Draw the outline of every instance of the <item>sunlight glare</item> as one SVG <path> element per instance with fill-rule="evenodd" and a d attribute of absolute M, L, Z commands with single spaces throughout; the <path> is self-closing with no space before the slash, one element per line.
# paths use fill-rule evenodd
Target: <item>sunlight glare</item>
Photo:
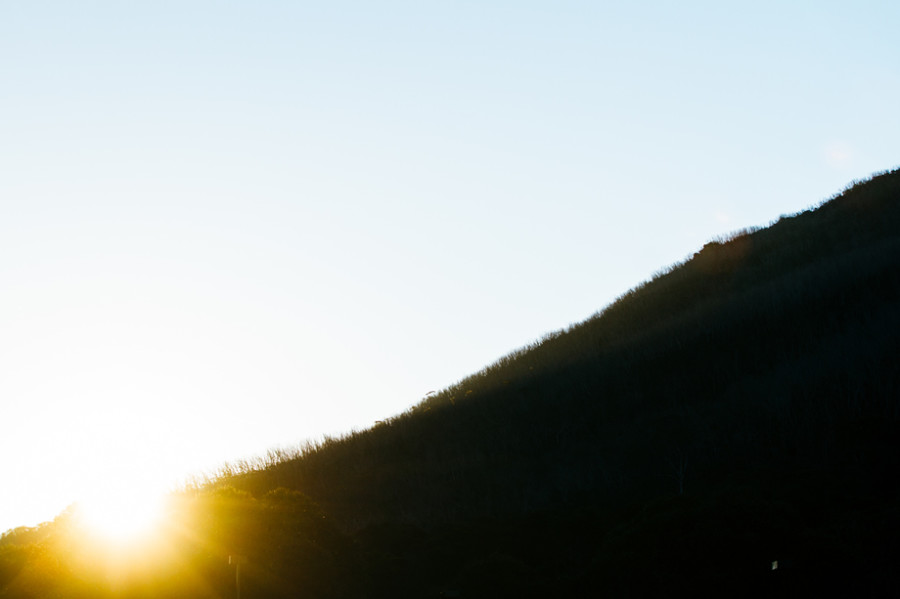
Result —
<path fill-rule="evenodd" d="M 133 541 L 153 533 L 162 522 L 163 512 L 163 496 L 158 494 L 131 492 L 121 492 L 111 495 L 86 499 L 79 504 L 79 513 L 81 521 L 87 529 L 108 541 L 119 542 Z"/>

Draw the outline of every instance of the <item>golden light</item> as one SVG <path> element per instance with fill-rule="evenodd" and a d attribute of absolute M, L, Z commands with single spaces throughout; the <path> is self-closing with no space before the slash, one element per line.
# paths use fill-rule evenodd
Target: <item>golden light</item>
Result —
<path fill-rule="evenodd" d="M 158 530 L 162 523 L 164 512 L 164 497 L 158 494 L 135 492 L 119 492 L 111 495 L 96 496 L 86 499 L 79 503 L 78 512 L 80 523 L 91 533 L 108 542 L 119 543 L 136 542 L 146 538 Z"/>

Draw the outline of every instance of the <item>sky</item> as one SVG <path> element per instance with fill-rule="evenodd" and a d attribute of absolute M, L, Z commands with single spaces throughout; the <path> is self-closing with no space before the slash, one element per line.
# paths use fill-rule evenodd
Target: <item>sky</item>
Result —
<path fill-rule="evenodd" d="M 231 461 L 370 426 L 547 333 L 588 318 L 623 293 L 718 236 L 814 206 L 856 179 L 900 165 L 900 4 L 891 1 L 829 2 L 383 1 L 56 1 L 0 2 L 0 530 L 46 521 L 85 495 L 163 488 Z"/>

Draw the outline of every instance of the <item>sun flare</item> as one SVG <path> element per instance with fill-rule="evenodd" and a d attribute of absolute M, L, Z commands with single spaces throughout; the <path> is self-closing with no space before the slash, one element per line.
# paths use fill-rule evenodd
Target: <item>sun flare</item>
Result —
<path fill-rule="evenodd" d="M 80 502 L 78 512 L 81 523 L 91 532 L 109 541 L 118 542 L 130 542 L 144 537 L 155 531 L 162 524 L 163 510 L 163 496 L 156 494 L 130 493 L 119 493 L 111 496 L 93 497 Z"/>

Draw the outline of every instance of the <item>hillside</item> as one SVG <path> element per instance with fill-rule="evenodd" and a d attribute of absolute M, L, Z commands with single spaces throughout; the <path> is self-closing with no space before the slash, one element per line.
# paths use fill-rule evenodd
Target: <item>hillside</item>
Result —
<path fill-rule="evenodd" d="M 183 496 L 199 513 L 232 514 L 209 527 L 221 534 L 257 523 L 232 537 L 255 566 L 246 583 L 256 596 L 352 596 L 365 597 L 638 596 L 692 593 L 707 596 L 811 595 L 818 592 L 881 596 L 900 583 L 891 559 L 900 549 L 900 487 L 896 478 L 900 456 L 900 169 L 853 185 L 813 210 L 781 218 L 769 227 L 710 242 L 688 260 L 668 268 L 584 322 L 548 336 L 371 428 L 271 459 L 261 467 L 238 468 Z M 8 586 L 20 570 L 7 565 L 28 552 L 50 547 L 63 523 L 5 536 L 0 542 L 0 597 L 22 597 L 28 588 Z M 120 596 L 150 596 L 152 585 L 120 587 Z M 221 596 L 229 584 L 221 581 L 209 586 L 209 596 Z M 218 566 L 206 566 L 208 577 L 227 576 Z"/>

